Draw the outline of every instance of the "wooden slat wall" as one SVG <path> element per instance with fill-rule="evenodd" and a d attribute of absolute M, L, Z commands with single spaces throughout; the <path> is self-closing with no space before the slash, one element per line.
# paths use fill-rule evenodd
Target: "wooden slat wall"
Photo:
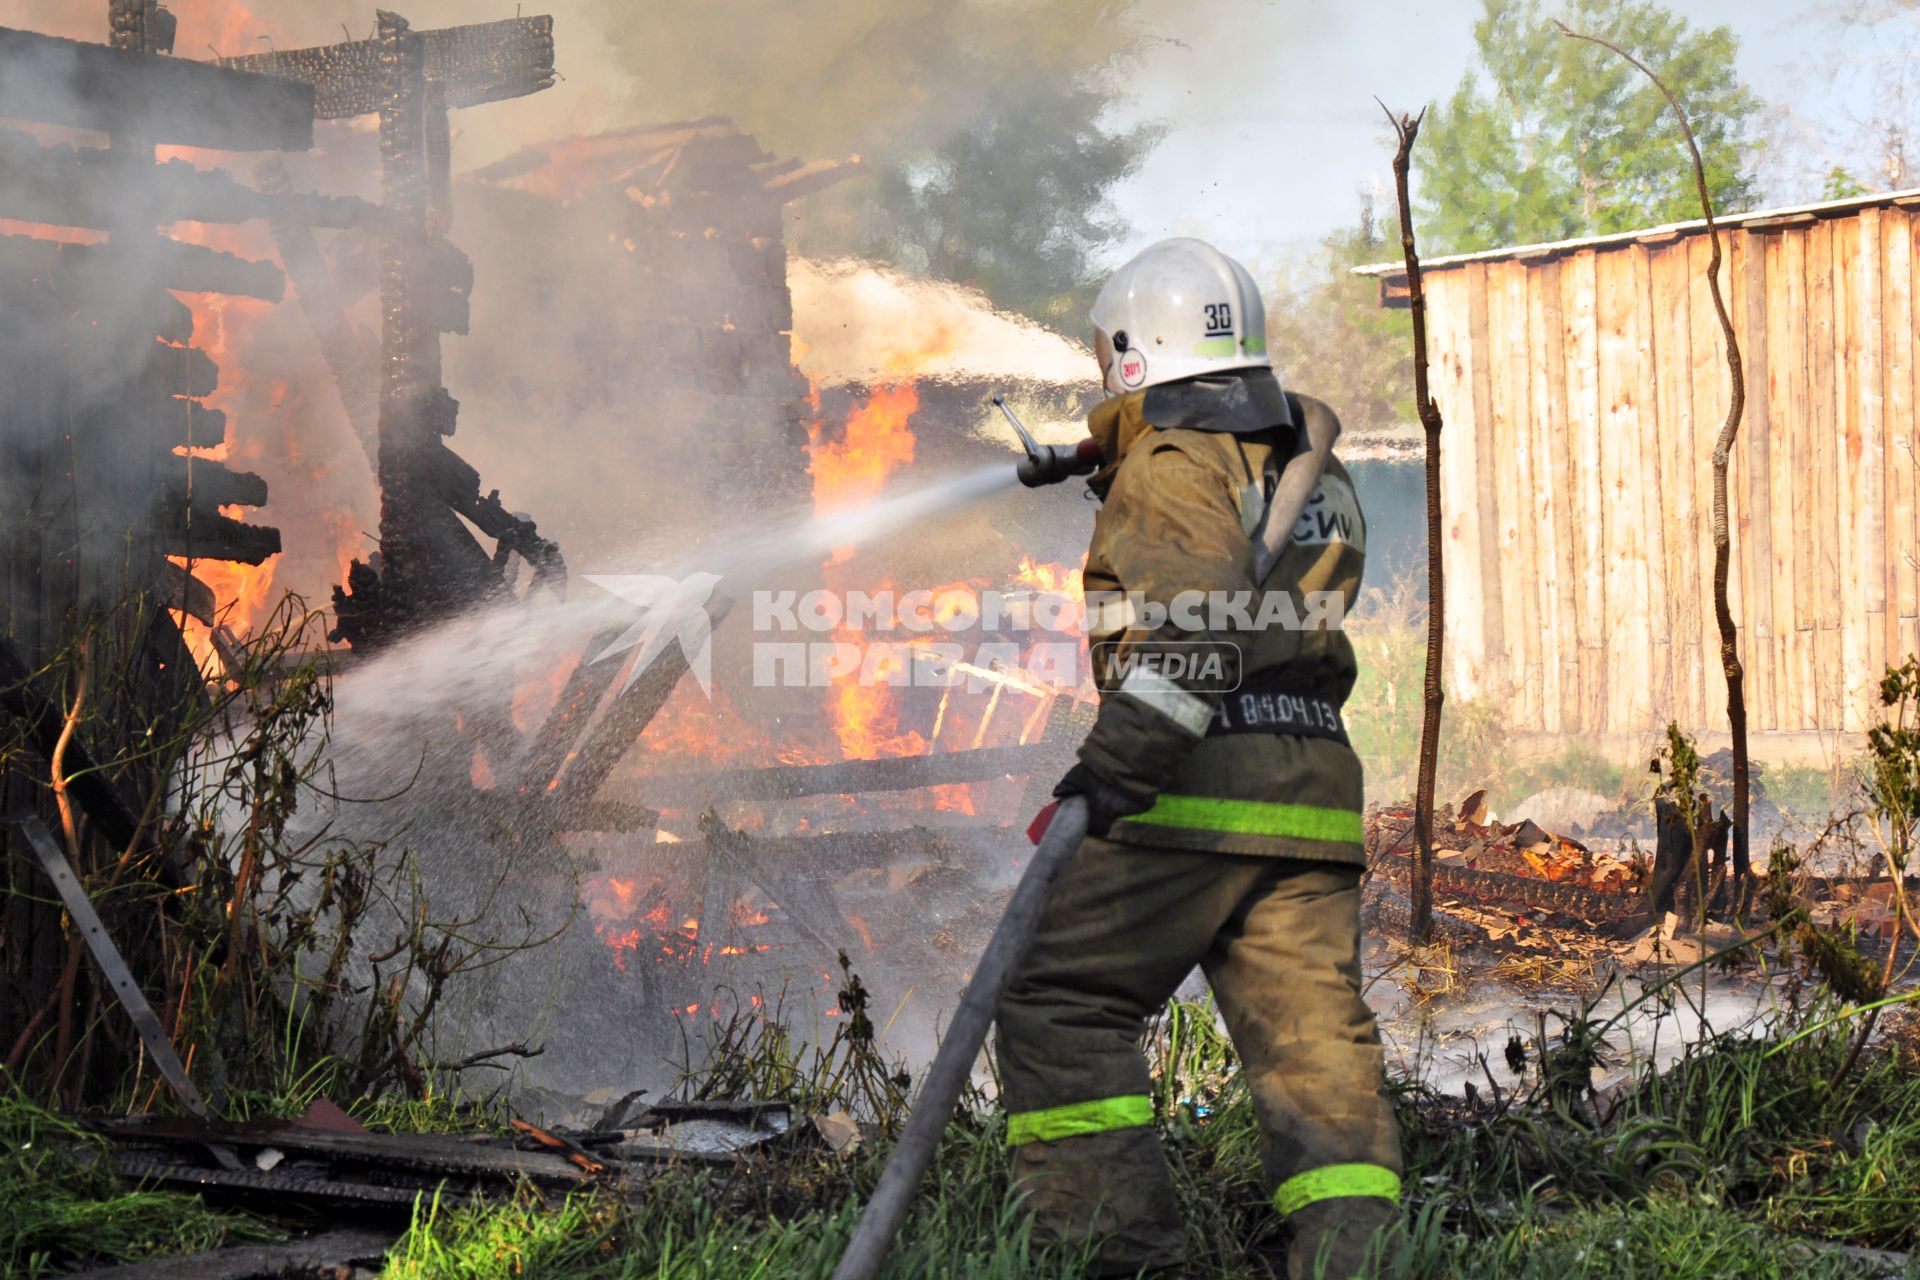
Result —
<path fill-rule="evenodd" d="M 1548 733 L 1653 734 L 1670 718 L 1695 731 L 1724 731 L 1726 700 L 1712 600 L 1712 453 L 1728 404 L 1722 333 L 1705 281 L 1711 244 L 1698 235 L 1532 259 L 1477 261 L 1429 273 L 1435 393 L 1447 418 L 1442 471 L 1449 601 L 1449 690 L 1460 697 L 1502 697 L 1516 723 Z M 1721 280 L 1746 363 L 1747 403 L 1728 483 L 1735 553 L 1729 579 L 1753 732 L 1861 731 L 1874 721 L 1879 671 L 1920 648 L 1920 491 L 1914 415 L 1920 400 L 1920 315 L 1911 296 L 1920 278 L 1920 209 L 1890 207 L 1725 236 Z"/>

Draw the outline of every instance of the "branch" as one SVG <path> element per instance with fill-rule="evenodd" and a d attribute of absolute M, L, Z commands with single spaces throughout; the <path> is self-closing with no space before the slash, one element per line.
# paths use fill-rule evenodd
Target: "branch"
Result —
<path fill-rule="evenodd" d="M 1413 822 L 1417 854 L 1411 882 L 1411 929 L 1416 942 L 1427 942 L 1432 932 L 1433 822 L 1438 746 L 1444 696 L 1441 675 L 1444 646 L 1444 579 L 1440 476 L 1440 436 L 1443 425 L 1441 413 L 1430 392 L 1425 297 L 1412 220 L 1409 177 L 1412 150 L 1425 115 L 1397 115 L 1380 103 L 1396 133 L 1398 146 L 1393 160 L 1403 256 L 1406 264 L 1412 318 L 1415 398 L 1418 414 L 1426 434 L 1425 462 L 1428 578 L 1428 629 L 1423 692 L 1423 713 Z"/>
<path fill-rule="evenodd" d="M 1727 596 L 1731 553 L 1728 491 L 1728 465 L 1744 409 L 1745 385 L 1738 339 L 1720 288 L 1719 273 L 1724 255 L 1701 154 L 1685 109 L 1668 85 L 1643 62 L 1612 41 L 1575 31 L 1560 22 L 1556 23 L 1563 35 L 1607 48 L 1643 73 L 1665 97 L 1679 123 L 1688 150 L 1711 247 L 1707 277 L 1710 294 L 1723 331 L 1731 391 L 1727 415 L 1712 456 L 1714 478 L 1713 535 L 1715 554 L 1714 603 L 1721 643 L 1722 665 L 1728 688 L 1728 714 L 1733 756 L 1734 809 L 1731 839 L 1735 878 L 1743 883 L 1749 875 L 1748 840 L 1750 773 L 1743 668 L 1738 655 L 1738 633 Z"/>

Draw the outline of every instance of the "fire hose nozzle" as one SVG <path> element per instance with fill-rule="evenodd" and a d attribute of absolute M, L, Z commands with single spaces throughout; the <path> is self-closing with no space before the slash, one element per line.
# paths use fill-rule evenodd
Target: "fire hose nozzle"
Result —
<path fill-rule="evenodd" d="M 1026 455 L 1016 466 L 1016 476 L 1026 487 L 1039 487 L 1061 482 L 1071 477 L 1094 474 L 1105 461 L 1099 444 L 1090 437 L 1072 445 L 1041 445 L 1013 412 L 1002 395 L 995 395 L 991 401 L 1005 416 L 1020 439 Z"/>

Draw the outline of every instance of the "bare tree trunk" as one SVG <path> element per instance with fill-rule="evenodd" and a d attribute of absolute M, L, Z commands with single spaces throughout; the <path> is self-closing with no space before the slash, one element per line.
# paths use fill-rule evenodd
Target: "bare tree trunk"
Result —
<path fill-rule="evenodd" d="M 1428 942 L 1432 929 L 1433 825 L 1438 745 L 1443 703 L 1441 672 L 1444 643 L 1444 588 L 1440 483 L 1440 435 L 1444 420 L 1430 393 L 1425 300 L 1412 220 L 1409 186 L 1410 154 L 1425 114 L 1396 116 L 1381 103 L 1397 133 L 1398 145 L 1394 160 L 1402 248 L 1407 271 L 1413 332 L 1415 402 L 1426 437 L 1425 460 L 1428 578 L 1428 621 L 1424 679 L 1424 705 L 1413 820 L 1416 840 L 1415 866 L 1411 880 L 1411 932 L 1416 942 Z"/>
<path fill-rule="evenodd" d="M 1642 72 L 1664 94 L 1680 125 L 1690 154 L 1703 215 L 1712 244 L 1707 276 L 1709 290 L 1723 331 L 1731 391 L 1727 415 L 1713 451 L 1714 606 L 1720 635 L 1722 665 L 1728 688 L 1728 719 L 1732 742 L 1734 805 L 1730 838 L 1735 885 L 1734 898 L 1736 916 L 1744 899 L 1749 875 L 1749 757 L 1743 669 L 1737 650 L 1738 633 L 1728 599 L 1730 544 L 1728 477 L 1730 457 L 1744 409 L 1745 389 L 1739 343 L 1719 285 L 1722 248 L 1702 159 L 1690 122 L 1677 97 L 1649 67 L 1624 49 L 1608 40 L 1574 31 L 1559 22 L 1563 35 L 1606 47 Z"/>

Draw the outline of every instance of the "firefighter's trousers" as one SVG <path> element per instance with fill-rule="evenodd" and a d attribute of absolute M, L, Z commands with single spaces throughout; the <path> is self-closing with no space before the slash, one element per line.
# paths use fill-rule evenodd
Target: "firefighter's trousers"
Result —
<path fill-rule="evenodd" d="M 1345 1199 L 1357 1218 L 1376 1222 L 1398 1196 L 1402 1168 L 1397 1126 L 1383 1082 L 1383 1055 L 1375 1022 L 1360 993 L 1358 866 L 1122 845 L 1089 836 L 1056 884 L 1036 937 L 999 1008 L 998 1050 L 1017 1186 L 1027 1194 L 1040 1241 L 1100 1239 L 1103 1272 L 1180 1265 L 1183 1235 L 1173 1186 L 1153 1125 L 1149 1072 L 1139 1044 L 1146 1020 L 1161 1008 L 1196 964 L 1202 966 L 1246 1073 L 1262 1134 L 1263 1164 L 1282 1215 Z M 1327 1218 L 1329 1205 L 1295 1220 L 1298 1226 Z"/>

